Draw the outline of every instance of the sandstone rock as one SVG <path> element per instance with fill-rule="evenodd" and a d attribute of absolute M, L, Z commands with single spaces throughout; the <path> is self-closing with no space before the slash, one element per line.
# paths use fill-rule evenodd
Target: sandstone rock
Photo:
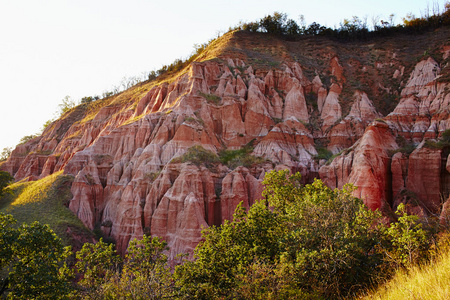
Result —
<path fill-rule="evenodd" d="M 440 71 L 439 65 L 433 58 L 429 57 L 427 60 L 423 60 L 418 63 L 415 68 L 411 74 L 406 87 L 402 91 L 402 95 L 410 95 L 414 93 L 420 92 L 423 86 L 425 86 L 432 81 L 436 79 Z"/>
<path fill-rule="evenodd" d="M 450 153 L 447 159 L 446 168 L 446 169 L 450 174 Z"/>
<path fill-rule="evenodd" d="M 371 122 L 375 119 L 381 117 L 381 114 L 377 112 L 374 106 L 372 101 L 368 98 L 367 94 L 363 92 L 357 91 L 354 95 L 354 102 L 349 113 L 348 117 L 353 117 L 367 123 Z"/>
<path fill-rule="evenodd" d="M 294 118 L 304 122 L 308 122 L 309 118 L 305 99 L 303 89 L 297 80 L 294 85 L 286 96 L 284 112 L 283 113 L 283 119 L 286 120 L 290 118 Z"/>
<path fill-rule="evenodd" d="M 411 211 L 424 214 L 431 210 L 436 213 L 439 193 L 447 197 L 450 187 L 449 174 L 450 166 L 439 150 L 420 147 L 408 157 L 399 152 L 390 158 L 390 151 L 398 149 L 394 136 L 401 136 L 417 144 L 425 139 L 438 138 L 450 125 L 450 104 L 449 83 L 442 79 L 447 71 L 430 58 L 413 66 L 396 58 L 390 63 L 379 62 L 379 72 L 394 74 L 398 81 L 405 79 L 404 70 L 414 68 L 407 83 L 399 82 L 398 87 L 404 87 L 398 106 L 382 121 L 373 121 L 383 116 L 376 110 L 382 100 L 377 94 L 355 90 L 347 82 L 348 65 L 361 69 L 370 77 L 369 66 L 360 66 L 324 49 L 316 56 L 330 59 L 327 66 L 314 62 L 303 69 L 287 51 L 283 56 L 284 61 L 275 67 L 253 65 L 254 57 L 249 57 L 241 48 L 236 55 L 223 55 L 218 60 L 196 61 L 182 74 L 160 84 L 146 83 L 108 99 L 103 99 L 85 111 L 80 107 L 47 128 L 41 136 L 15 148 L 11 156 L 0 168 L 11 172 L 17 180 L 41 178 L 60 170 L 75 177 L 70 208 L 89 228 L 101 228 L 104 235 L 114 239 L 120 252 L 124 253 L 130 240 L 145 233 L 163 237 L 169 244 L 171 258 L 179 252 L 191 252 L 201 239 L 201 229 L 231 219 L 238 202 L 248 207 L 261 197 L 263 187 L 261 183 L 265 173 L 272 169 L 301 172 L 303 182 L 308 183 L 319 175 L 330 188 L 341 188 L 349 181 L 357 187 L 355 195 L 362 198 L 370 209 L 396 208 L 397 203 L 410 201 L 413 194 L 422 205 L 409 205 Z M 267 161 L 258 165 L 232 169 L 220 164 L 210 166 L 175 163 L 173 159 L 182 155 L 195 144 L 215 153 L 225 149 L 236 150 L 246 145 L 253 148 L 252 155 L 264 157 Z M 328 165 L 325 160 L 318 161 L 316 148 L 321 144 L 338 156 Z M 379 89 L 390 92 L 388 88 L 380 84 Z M 348 99 L 348 88 L 353 94 L 353 99 Z M 227 50 L 236 51 L 237 44 Z"/>
<path fill-rule="evenodd" d="M 409 156 L 408 176 L 406 188 L 416 194 L 421 206 L 427 210 L 427 212 L 435 213 L 439 211 L 440 207 L 440 193 L 441 189 L 440 185 L 441 171 L 441 150 L 437 149 L 430 149 L 426 147 L 420 146 Z"/>
<path fill-rule="evenodd" d="M 390 200 L 389 182 L 388 173 L 390 161 L 387 151 L 398 147 L 387 124 L 380 122 L 374 122 L 369 126 L 361 139 L 356 144 L 354 150 L 347 154 L 344 154 L 333 161 L 330 166 L 324 166 L 318 171 L 321 177 L 328 186 L 341 188 L 346 183 L 353 183 L 357 188 L 354 193 L 355 196 L 361 198 L 370 209 L 383 209 Z M 349 166 L 351 162 L 351 173 Z"/>
<path fill-rule="evenodd" d="M 339 103 L 339 95 L 341 92 L 341 88 L 336 84 L 332 84 L 332 85 L 323 105 L 321 114 L 320 116 L 323 121 L 323 128 L 327 128 L 334 124 L 338 120 L 342 117 L 341 107 Z"/>
<path fill-rule="evenodd" d="M 391 166 L 392 178 L 392 184 L 393 200 L 397 199 L 401 191 L 406 189 L 407 182 L 408 166 L 408 158 L 404 156 L 401 152 L 397 152 L 392 158 Z"/>

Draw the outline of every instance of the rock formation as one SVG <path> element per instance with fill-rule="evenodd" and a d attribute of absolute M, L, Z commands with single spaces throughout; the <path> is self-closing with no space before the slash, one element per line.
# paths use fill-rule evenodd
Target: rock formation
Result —
<path fill-rule="evenodd" d="M 225 34 L 228 44 L 219 56 L 199 58 L 181 72 L 163 80 L 142 83 L 117 95 L 79 106 L 65 114 L 45 129 L 41 136 L 16 147 L 11 156 L 1 167 L 15 176 L 16 180 L 35 180 L 61 170 L 73 176 L 71 210 L 91 229 L 97 228 L 116 241 L 119 252 L 124 253 L 130 239 L 147 234 L 161 236 L 169 242 L 171 257 L 180 252 L 191 252 L 200 240 L 202 229 L 232 219 L 235 208 L 241 201 L 246 208 L 261 198 L 263 177 L 267 171 L 286 168 L 302 174 L 305 183 L 319 176 L 328 186 L 340 188 L 347 183 L 355 184 L 355 196 L 361 197 L 369 208 L 390 211 L 403 201 L 424 215 L 440 214 L 442 204 L 449 196 L 450 186 L 449 145 L 438 141 L 445 131 L 450 129 L 450 84 L 448 80 L 448 57 L 445 50 L 412 64 L 410 58 L 396 59 L 396 48 L 387 49 L 375 64 L 361 64 L 362 57 L 374 52 L 377 46 L 366 44 L 360 46 L 359 52 L 352 51 L 345 45 L 336 45 L 334 49 L 303 49 L 302 42 L 287 42 L 282 54 L 273 53 L 270 47 L 284 42 L 271 40 L 264 45 L 258 40 L 253 40 L 254 47 L 250 49 L 241 40 L 256 38 L 240 32 Z M 225 150 L 251 149 L 251 154 L 240 155 L 234 164 L 221 163 L 217 160 L 194 163 L 184 156 L 193 146 L 200 146 L 216 155 Z M 321 157 L 319 152 L 324 150 L 334 157 Z M 411 153 L 405 150 L 406 145 L 415 149 Z M 440 35 L 449 36 L 446 28 Z M 272 63 L 261 63 L 261 57 Z M 362 85 L 354 84 L 360 78 Z"/>

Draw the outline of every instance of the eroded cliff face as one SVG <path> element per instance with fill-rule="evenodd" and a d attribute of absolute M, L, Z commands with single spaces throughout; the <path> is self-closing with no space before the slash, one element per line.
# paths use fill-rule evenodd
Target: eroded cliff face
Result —
<path fill-rule="evenodd" d="M 91 229 L 100 228 L 103 234 L 114 239 L 120 252 L 124 253 L 130 240 L 145 233 L 160 236 L 168 241 L 172 257 L 178 253 L 192 251 L 200 240 L 202 228 L 230 220 L 237 205 L 241 202 L 246 208 L 262 197 L 264 174 L 273 169 L 289 169 L 293 172 L 301 172 L 305 183 L 319 176 L 328 186 L 341 188 L 345 183 L 353 183 L 357 188 L 354 193 L 372 209 L 390 210 L 401 202 L 407 202 L 415 212 L 427 215 L 440 213 L 442 204 L 450 195 L 449 147 L 430 147 L 425 141 L 439 138 L 450 126 L 450 100 L 448 76 L 449 46 L 441 46 L 437 58 L 426 57 L 408 68 L 412 70 L 410 74 L 404 74 L 405 67 L 393 52 L 386 62 L 369 67 L 362 65 L 358 67 L 369 76 L 379 68 L 397 83 L 399 100 L 393 111 L 384 116 L 376 107 L 380 99 L 371 99 L 366 91 L 349 84 L 346 75 L 356 64 L 350 59 L 344 59 L 332 50 L 318 61 L 323 66 L 315 68 L 313 63 L 305 67 L 290 56 L 282 56 L 275 67 L 257 64 L 250 54 L 232 55 L 228 53 L 218 58 L 193 63 L 180 75 L 167 82 L 142 84 L 113 98 L 74 109 L 46 129 L 40 137 L 16 147 L 9 159 L 1 168 L 13 174 L 17 180 L 34 180 L 61 170 L 74 176 L 70 209 Z M 252 155 L 264 158 L 253 164 L 234 168 L 218 163 L 211 165 L 174 161 L 196 144 L 213 152 L 251 147 Z M 319 148 L 325 148 L 337 157 L 328 162 L 317 154 Z M 402 153 L 401 141 L 416 147 L 412 153 Z M 373 79 L 373 85 L 386 85 Z"/>

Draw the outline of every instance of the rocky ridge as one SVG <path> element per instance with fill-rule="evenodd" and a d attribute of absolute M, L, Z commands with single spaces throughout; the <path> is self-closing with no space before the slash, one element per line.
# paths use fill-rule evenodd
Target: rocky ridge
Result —
<path fill-rule="evenodd" d="M 11 156 L 1 167 L 15 176 L 16 180 L 35 180 L 61 170 L 74 177 L 71 190 L 73 195 L 69 207 L 90 229 L 99 228 L 104 235 L 114 239 L 120 252 L 124 253 L 130 240 L 146 233 L 163 237 L 168 241 L 172 257 L 179 252 L 191 252 L 201 239 L 201 229 L 230 219 L 239 202 L 248 207 L 261 197 L 263 176 L 270 170 L 286 168 L 302 174 L 305 183 L 319 176 L 328 186 L 341 188 L 346 182 L 356 185 L 355 195 L 362 198 L 369 208 L 389 211 L 402 202 L 408 203 L 411 211 L 426 216 L 442 214 L 441 219 L 446 222 L 446 210 L 450 189 L 449 147 L 431 147 L 427 141 L 438 140 L 450 126 L 450 99 L 448 73 L 449 45 L 437 42 L 434 57 L 428 55 L 413 63 L 395 58 L 397 49 L 388 49 L 385 56 L 371 66 L 355 63 L 358 57 L 350 57 L 332 49 L 317 49 L 321 57 L 296 59 L 292 44 L 277 41 L 263 49 L 249 48 L 239 41 L 243 36 L 236 32 L 229 41 L 229 48 L 216 58 L 195 61 L 180 74 L 166 81 L 143 83 L 117 96 L 75 108 L 48 127 L 39 137 L 16 147 Z M 191 148 L 198 145 L 216 154 L 225 149 L 235 150 L 251 146 L 253 156 L 265 158 L 244 166 L 232 167 L 223 163 L 195 164 L 178 160 Z M 371 84 L 367 87 L 355 88 L 350 75 L 357 66 Z M 380 104 L 386 95 L 397 96 L 394 110 L 386 112 Z M 386 74 L 393 82 L 378 82 L 378 74 Z M 404 150 L 404 143 L 415 149 L 410 153 Z M 261 64 L 262 58 L 269 58 L 270 65 Z M 363 44 L 361 50 L 374 48 Z"/>

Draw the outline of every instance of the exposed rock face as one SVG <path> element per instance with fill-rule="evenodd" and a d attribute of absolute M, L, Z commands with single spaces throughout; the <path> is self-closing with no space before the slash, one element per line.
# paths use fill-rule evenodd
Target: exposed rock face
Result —
<path fill-rule="evenodd" d="M 328 166 L 323 166 L 319 171 L 321 177 L 327 185 L 333 188 L 342 188 L 344 184 L 351 183 L 357 188 L 354 192 L 355 196 L 361 198 L 368 207 L 374 210 L 384 208 L 388 203 L 390 195 L 390 180 L 389 176 L 390 160 L 387 152 L 398 147 L 388 125 L 382 122 L 375 122 L 369 126 L 361 139 L 354 145 L 354 149 L 336 159 Z"/>
<path fill-rule="evenodd" d="M 130 240 L 145 233 L 160 236 L 168 241 L 171 257 L 180 252 L 191 252 L 200 240 L 202 228 L 231 220 L 236 206 L 240 203 L 247 208 L 261 197 L 264 174 L 273 169 L 288 169 L 301 172 L 305 183 L 318 176 L 330 187 L 342 188 L 347 182 L 356 185 L 355 195 L 362 198 L 368 207 L 386 211 L 405 201 L 425 213 L 439 213 L 441 200 L 449 198 L 450 182 L 449 148 L 430 148 L 424 141 L 439 138 L 450 126 L 450 103 L 449 82 L 440 79 L 448 73 L 446 66 L 429 57 L 405 69 L 406 62 L 394 60 L 375 64 L 371 72 L 386 72 L 393 78 L 399 99 L 395 108 L 385 117 L 380 113 L 383 100 L 375 93 L 364 92 L 350 85 L 347 76 L 356 67 L 354 60 L 346 60 L 334 53 L 327 53 L 322 61 L 306 66 L 299 64 L 291 55 L 285 54 L 273 68 L 256 64 L 265 53 L 255 58 L 246 56 L 239 45 L 236 55 L 227 54 L 215 59 L 192 63 L 184 74 L 160 84 L 144 83 L 109 99 L 99 100 L 90 107 L 79 106 L 48 127 L 41 136 L 16 147 L 8 161 L 0 167 L 14 174 L 16 180 L 34 180 L 61 170 L 74 176 L 70 209 L 91 229 L 100 228 L 105 235 L 114 238 L 120 252 L 124 253 Z M 196 164 L 176 160 L 197 144 L 216 154 L 225 149 L 234 150 L 252 146 L 252 155 L 263 157 L 258 163 L 232 168 L 219 163 Z M 330 163 L 318 158 L 320 145 L 337 156 Z M 411 154 L 404 152 L 402 143 L 418 146 Z M 374 90 L 389 90 L 373 78 Z M 359 66 L 366 77 L 370 77 L 369 66 Z M 412 71 L 406 82 L 406 69 Z"/>

